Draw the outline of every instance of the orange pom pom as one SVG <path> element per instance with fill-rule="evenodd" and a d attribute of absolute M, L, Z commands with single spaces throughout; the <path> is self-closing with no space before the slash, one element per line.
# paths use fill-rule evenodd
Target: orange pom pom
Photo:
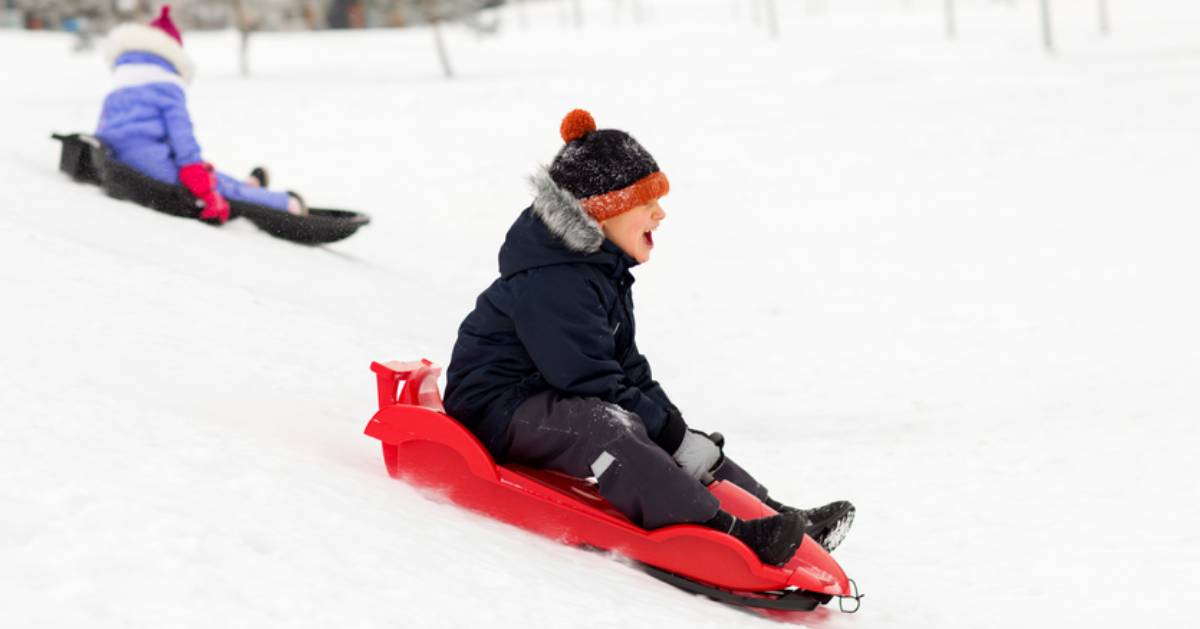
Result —
<path fill-rule="evenodd" d="M 581 138 L 597 129 L 595 121 L 590 113 L 582 109 L 574 109 L 565 116 L 560 127 L 560 133 L 565 143 L 568 143 Z"/>

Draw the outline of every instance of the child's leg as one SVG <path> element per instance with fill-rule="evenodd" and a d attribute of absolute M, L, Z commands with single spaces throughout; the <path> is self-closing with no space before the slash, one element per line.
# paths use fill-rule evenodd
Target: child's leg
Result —
<path fill-rule="evenodd" d="M 639 418 L 616 405 L 593 398 L 564 397 L 554 392 L 543 392 L 532 397 L 516 409 L 508 431 L 508 461 L 551 469 L 579 477 L 596 477 L 601 495 L 637 524 L 648 529 L 684 522 L 702 523 L 714 518 L 720 502 L 697 481 L 681 469 L 666 452 L 649 438 Z"/>
<path fill-rule="evenodd" d="M 277 192 L 251 185 L 223 173 L 218 173 L 218 190 L 222 196 L 231 201 L 241 201 L 267 207 L 281 211 L 288 211 L 289 195 L 284 192 Z"/>
<path fill-rule="evenodd" d="M 849 501 L 838 501 L 816 508 L 799 510 L 809 521 L 808 534 L 828 551 L 832 552 L 845 538 L 855 518 L 855 508 Z M 742 468 L 726 457 L 725 463 L 713 474 L 719 480 L 727 480 L 744 489 L 778 512 L 797 511 L 794 507 L 790 507 L 770 498 L 767 489 L 759 483 Z"/>
<path fill-rule="evenodd" d="M 729 481 L 750 493 L 760 500 L 765 500 L 769 493 L 766 487 L 762 485 L 747 472 L 727 456 L 724 462 L 713 474 L 714 479 Z"/>

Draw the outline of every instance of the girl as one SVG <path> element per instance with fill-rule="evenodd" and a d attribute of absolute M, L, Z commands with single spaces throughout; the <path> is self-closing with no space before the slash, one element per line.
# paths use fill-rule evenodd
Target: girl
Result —
<path fill-rule="evenodd" d="M 118 27 L 109 34 L 109 55 L 113 68 L 114 87 L 105 100 L 96 135 L 106 146 L 114 159 L 153 179 L 170 184 L 182 184 L 203 204 L 200 219 L 222 223 L 229 219 L 229 198 L 296 214 L 307 213 L 304 204 L 296 194 L 267 190 L 266 172 L 258 169 L 251 179 L 243 181 L 218 172 L 202 158 L 186 103 L 186 90 L 194 74 L 194 66 L 183 47 L 181 35 L 171 19 L 168 6 L 164 6 L 159 17 L 147 25 L 127 23 Z"/>

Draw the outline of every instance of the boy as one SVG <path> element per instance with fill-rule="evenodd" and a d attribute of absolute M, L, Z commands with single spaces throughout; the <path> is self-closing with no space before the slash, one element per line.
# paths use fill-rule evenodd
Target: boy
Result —
<path fill-rule="evenodd" d="M 690 429 L 652 374 L 646 358 L 636 349 L 630 267 L 649 261 L 654 244 L 652 235 L 667 215 L 657 201 L 669 191 L 668 180 L 649 153 L 627 133 L 610 129 L 598 130 L 589 113 L 574 109 L 559 127 L 565 144 L 549 168 L 533 177 L 536 198 L 509 230 L 499 255 L 500 277 L 478 297 L 475 309 L 462 323 L 447 373 L 446 411 L 474 432 L 497 460 L 548 468 L 579 477 L 596 477 L 601 495 L 637 524 L 648 529 L 679 523 L 696 523 L 728 533 L 748 545 L 765 564 L 783 565 L 793 556 L 806 531 L 830 551 L 842 540 L 855 514 L 849 502 L 839 502 L 809 511 L 790 508 L 770 498 L 766 489 L 722 453 L 723 439 Z M 732 481 L 781 513 L 743 522 L 723 510 L 702 483 L 715 479 Z"/>

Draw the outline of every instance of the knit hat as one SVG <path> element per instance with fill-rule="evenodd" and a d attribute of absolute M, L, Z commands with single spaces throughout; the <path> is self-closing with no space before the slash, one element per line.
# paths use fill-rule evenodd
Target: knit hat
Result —
<path fill-rule="evenodd" d="M 583 109 L 575 109 L 566 115 L 560 126 L 560 133 L 565 143 L 548 169 L 551 179 L 577 199 L 588 214 L 597 221 L 603 221 L 666 195 L 669 190 L 669 182 L 653 158 L 635 139 L 625 132 L 613 129 L 598 129 L 592 115 Z"/>
<path fill-rule="evenodd" d="M 107 56 L 110 65 L 114 64 L 119 56 L 128 52 L 145 52 L 153 54 L 169 62 L 188 84 L 194 75 L 194 67 L 190 58 L 184 50 L 180 33 L 170 16 L 170 5 L 164 5 L 159 16 L 148 25 L 132 23 L 125 23 L 113 29 L 108 35 Z"/>
<path fill-rule="evenodd" d="M 172 20 L 169 14 L 170 9 L 170 5 L 164 5 L 161 9 L 160 16 L 151 22 L 150 26 L 161 30 L 174 39 L 181 47 L 183 43 L 181 36 L 178 30 Z"/>
<path fill-rule="evenodd" d="M 597 130 L 594 120 L 588 112 L 577 109 L 567 114 L 560 127 L 560 134 L 566 143 L 549 167 L 540 169 L 529 179 L 535 195 L 531 211 L 567 249 L 583 253 L 598 251 L 606 239 L 600 222 L 655 200 L 668 193 L 669 187 L 667 179 L 649 153 L 627 133 L 611 129 Z"/>

